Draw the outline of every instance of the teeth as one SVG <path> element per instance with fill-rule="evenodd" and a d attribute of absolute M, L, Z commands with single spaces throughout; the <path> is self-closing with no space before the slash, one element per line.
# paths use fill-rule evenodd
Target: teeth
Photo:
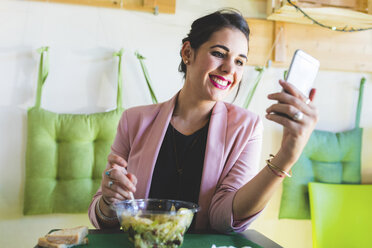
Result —
<path fill-rule="evenodd" d="M 218 84 L 222 86 L 227 86 L 228 82 L 229 81 L 222 80 L 216 77 L 212 77 L 213 82 L 214 81 Z"/>

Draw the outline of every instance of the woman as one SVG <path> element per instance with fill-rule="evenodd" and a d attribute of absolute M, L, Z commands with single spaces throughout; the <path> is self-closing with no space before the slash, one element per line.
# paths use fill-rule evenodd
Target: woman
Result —
<path fill-rule="evenodd" d="M 247 59 L 249 31 L 248 25 L 240 14 L 230 10 L 224 10 L 202 17 L 193 23 L 189 34 L 183 41 L 181 52 L 182 61 L 179 70 L 185 74 L 184 86 L 171 100 L 155 105 L 135 107 L 124 112 L 119 124 L 117 133 L 107 167 L 103 174 L 101 186 L 94 197 L 89 209 L 89 217 L 96 228 L 109 228 L 118 227 L 119 223 L 109 206 L 112 202 L 130 199 L 132 192 L 135 198 L 165 198 L 178 199 L 196 202 L 201 206 L 201 211 L 195 216 L 195 230 L 216 230 L 220 232 L 244 231 L 265 206 L 275 190 L 280 184 L 300 155 L 317 121 L 317 111 L 311 102 L 316 90 L 312 90 L 308 99 L 287 82 L 278 81 L 284 90 L 278 93 L 270 94 L 267 98 L 278 101 L 267 109 L 266 118 L 282 125 L 284 129 L 280 151 L 268 161 L 266 166 L 258 173 L 262 136 L 262 122 L 258 116 L 246 110 L 223 101 L 235 87 L 239 87 Z"/>

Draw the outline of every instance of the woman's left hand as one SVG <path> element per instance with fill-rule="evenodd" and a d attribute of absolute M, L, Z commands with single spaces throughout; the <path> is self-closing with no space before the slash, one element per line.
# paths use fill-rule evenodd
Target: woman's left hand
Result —
<path fill-rule="evenodd" d="M 284 91 L 277 93 L 269 94 L 268 98 L 272 100 L 276 100 L 279 102 L 270 106 L 266 111 L 267 113 L 266 118 L 277 123 L 282 125 L 284 129 L 280 151 L 285 155 L 288 164 L 294 164 L 301 154 L 318 120 L 318 114 L 316 108 L 312 102 L 315 96 L 315 89 L 310 90 L 309 99 L 305 96 L 291 84 L 281 80 L 279 82 L 282 87 L 283 87 Z"/>

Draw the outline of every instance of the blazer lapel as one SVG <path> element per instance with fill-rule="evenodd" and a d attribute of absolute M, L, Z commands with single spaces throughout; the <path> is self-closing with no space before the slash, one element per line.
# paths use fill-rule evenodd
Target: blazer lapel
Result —
<path fill-rule="evenodd" d="M 136 170 L 134 173 L 138 179 L 137 190 L 134 194 L 136 198 L 148 198 L 150 188 L 151 184 L 153 171 L 155 166 L 158 155 L 160 149 L 167 129 L 171 118 L 178 94 L 176 94 L 173 98 L 168 101 L 163 103 L 149 130 L 146 134 L 143 145 L 145 145 L 139 160 L 138 166 L 136 166 Z"/>
<path fill-rule="evenodd" d="M 223 160 L 227 125 L 227 110 L 225 104 L 222 102 L 217 102 L 213 110 L 211 115 L 206 146 L 204 164 L 202 177 L 199 196 L 199 204 L 202 210 L 197 214 L 196 221 L 196 227 L 199 229 L 206 229 L 208 226 L 208 216 L 209 208 L 213 195 L 215 192 L 217 183 L 219 179 L 219 176 L 222 172 L 224 164 Z"/>

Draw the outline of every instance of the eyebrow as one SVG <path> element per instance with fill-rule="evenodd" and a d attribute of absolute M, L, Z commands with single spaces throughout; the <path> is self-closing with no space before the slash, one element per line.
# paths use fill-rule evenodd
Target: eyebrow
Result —
<path fill-rule="evenodd" d="M 216 48 L 217 47 L 222 49 L 228 52 L 230 52 L 230 49 L 223 45 L 217 45 L 219 44 L 209 47 L 211 48 Z M 243 54 L 239 54 L 239 56 L 245 58 L 247 61 L 247 56 Z"/>

